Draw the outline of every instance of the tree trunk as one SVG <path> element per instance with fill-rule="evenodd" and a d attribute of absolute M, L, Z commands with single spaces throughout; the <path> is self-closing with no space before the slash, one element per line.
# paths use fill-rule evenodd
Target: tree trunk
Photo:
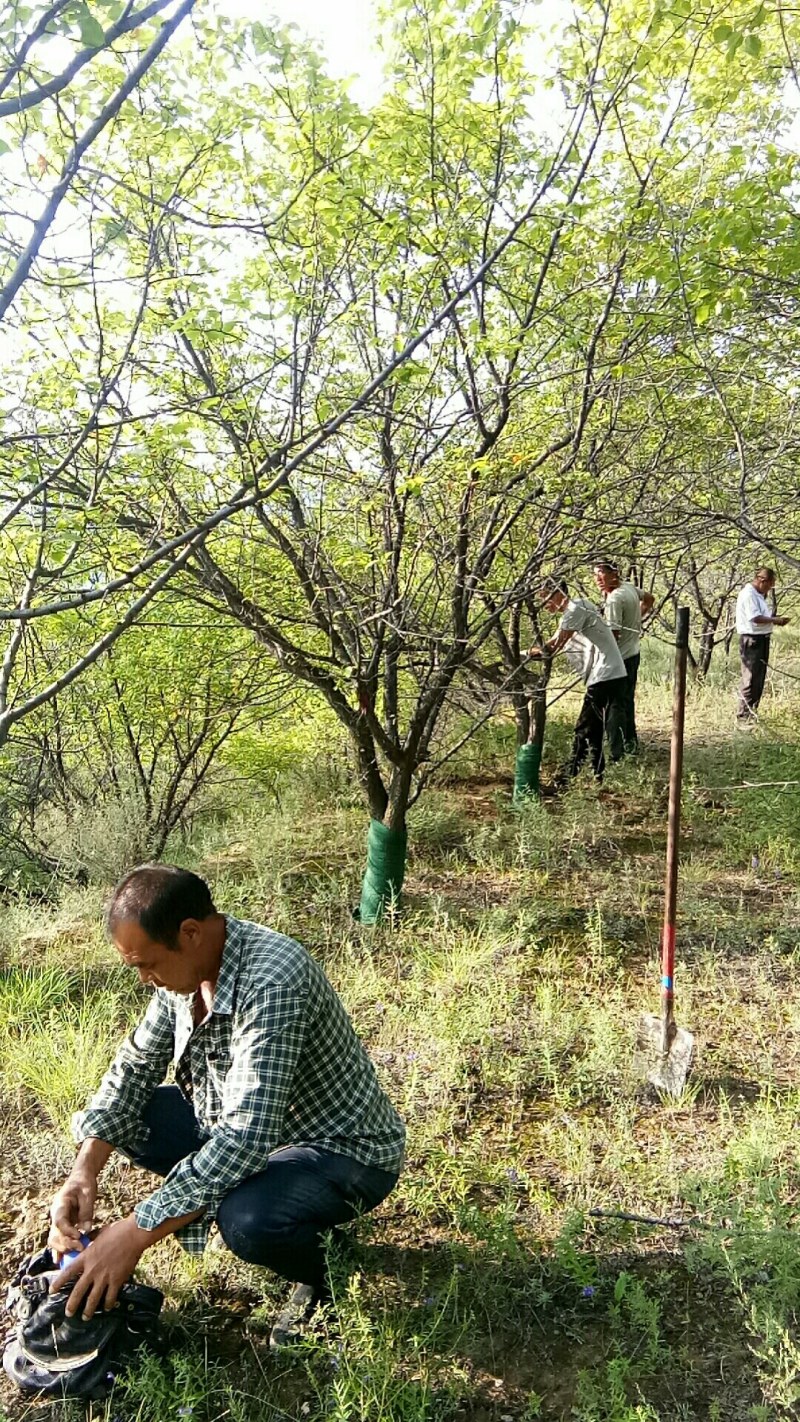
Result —
<path fill-rule="evenodd" d="M 384 814 L 384 821 L 389 828 L 401 832 L 406 832 L 406 816 L 411 790 L 411 786 L 414 767 L 409 757 L 407 762 L 393 770 L 390 781 L 387 807 Z"/>
<path fill-rule="evenodd" d="M 514 802 L 517 806 L 525 801 L 539 796 L 539 780 L 547 711 L 546 690 L 549 674 L 549 663 L 544 663 L 539 682 L 532 696 L 525 698 L 524 707 L 515 705 L 515 716 L 517 727 L 517 754 L 515 768 Z"/>
<path fill-rule="evenodd" d="M 697 662 L 697 676 L 704 679 L 708 673 L 714 649 L 719 617 L 713 619 L 706 616 L 703 621 L 699 644 Z"/>
<path fill-rule="evenodd" d="M 362 791 L 366 799 L 371 818 L 382 823 L 387 810 L 389 799 L 378 762 L 374 741 L 365 723 L 360 719 L 354 726 L 348 723 L 347 728 L 350 733 L 354 749 L 358 776 Z"/>
<path fill-rule="evenodd" d="M 547 711 L 546 689 L 547 683 L 544 678 L 531 701 L 531 726 L 529 738 L 532 744 L 537 745 L 542 751 L 544 743 Z"/>
<path fill-rule="evenodd" d="M 356 915 L 363 924 L 372 925 L 383 921 L 387 909 L 398 906 L 405 874 L 407 847 L 406 814 L 409 802 L 414 764 L 410 754 L 402 765 L 392 768 L 385 812 L 380 820 L 373 814 L 370 823 L 367 844 L 367 863 L 362 884 L 361 899 Z"/>

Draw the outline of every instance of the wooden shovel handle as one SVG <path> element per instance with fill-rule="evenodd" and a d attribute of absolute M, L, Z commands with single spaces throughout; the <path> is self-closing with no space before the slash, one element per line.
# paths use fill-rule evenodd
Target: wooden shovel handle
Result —
<path fill-rule="evenodd" d="M 689 608 L 683 607 L 677 611 L 670 758 L 669 799 L 664 906 L 664 919 L 662 933 L 662 1051 L 668 1052 L 674 1029 L 673 1017 L 676 920 L 681 801 L 689 628 Z"/>

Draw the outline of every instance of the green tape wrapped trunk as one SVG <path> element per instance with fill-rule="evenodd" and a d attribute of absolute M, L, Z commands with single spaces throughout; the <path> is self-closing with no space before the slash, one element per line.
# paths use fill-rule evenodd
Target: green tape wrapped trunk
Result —
<path fill-rule="evenodd" d="M 535 744 L 527 743 L 518 747 L 516 759 L 513 800 L 516 805 L 522 803 L 527 799 L 539 797 L 539 775 L 541 759 L 541 746 Z"/>
<path fill-rule="evenodd" d="M 358 917 L 363 924 L 375 924 L 383 918 L 387 905 L 399 899 L 404 879 L 407 848 L 407 832 L 395 830 L 374 819 L 370 821 L 367 843 L 367 865 L 363 880 Z"/>

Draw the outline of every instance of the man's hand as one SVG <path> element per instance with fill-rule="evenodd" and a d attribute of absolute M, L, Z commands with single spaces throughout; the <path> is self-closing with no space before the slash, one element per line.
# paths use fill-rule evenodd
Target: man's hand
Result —
<path fill-rule="evenodd" d="M 783 626 L 787 625 L 790 621 L 789 617 L 783 616 L 773 618 L 774 625 L 779 626 Z"/>
<path fill-rule="evenodd" d="M 83 1248 L 80 1236 L 89 1232 L 93 1222 L 97 1188 L 97 1178 L 91 1170 L 75 1169 L 53 1199 L 50 1209 L 51 1226 L 48 1238 L 48 1247 L 57 1255 Z"/>
<path fill-rule="evenodd" d="M 536 645 L 529 648 L 527 654 L 528 658 L 533 659 L 541 659 L 545 658 L 549 655 L 546 649 L 540 646 Z"/>
<path fill-rule="evenodd" d="M 138 1226 L 134 1215 L 105 1226 L 97 1236 L 82 1252 L 79 1257 L 62 1270 L 51 1286 L 52 1294 L 74 1281 L 74 1286 L 66 1305 L 66 1313 L 70 1316 L 82 1310 L 83 1317 L 89 1320 L 101 1306 L 107 1311 L 115 1306 L 121 1287 L 128 1281 L 145 1249 L 152 1241 L 152 1234 Z"/>

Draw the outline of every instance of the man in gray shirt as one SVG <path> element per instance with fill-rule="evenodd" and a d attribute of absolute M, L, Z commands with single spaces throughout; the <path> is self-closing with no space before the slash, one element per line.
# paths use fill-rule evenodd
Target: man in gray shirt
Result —
<path fill-rule="evenodd" d="M 626 752 L 633 752 L 639 747 L 635 719 L 635 697 L 640 661 L 640 644 L 642 625 L 640 592 L 632 583 L 621 579 L 617 566 L 607 561 L 600 561 L 594 565 L 595 580 L 604 597 L 604 609 L 605 619 L 615 638 L 624 663 L 626 675 L 624 724 L 623 731 Z"/>
<path fill-rule="evenodd" d="M 576 775 L 589 754 L 595 776 L 602 780 L 604 768 L 603 739 L 607 734 L 611 761 L 620 759 L 624 751 L 623 723 L 626 677 L 624 663 L 613 634 L 593 605 L 585 598 L 570 599 L 566 582 L 549 581 L 542 586 L 542 599 L 548 611 L 560 614 L 559 631 L 541 647 L 530 648 L 531 657 L 553 656 L 563 648 L 571 665 L 585 682 L 585 697 L 575 729 L 572 753 L 568 769 L 571 778 Z"/>

